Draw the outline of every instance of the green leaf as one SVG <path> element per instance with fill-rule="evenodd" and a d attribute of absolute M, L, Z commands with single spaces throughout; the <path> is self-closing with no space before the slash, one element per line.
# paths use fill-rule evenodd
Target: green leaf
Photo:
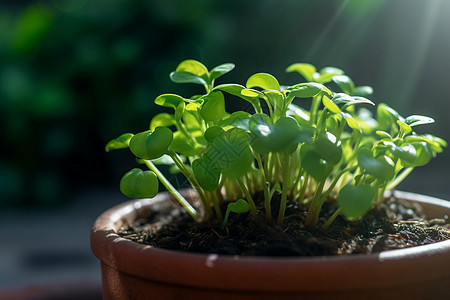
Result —
<path fill-rule="evenodd" d="M 353 91 L 355 87 L 355 86 L 352 80 L 349 76 L 345 75 L 337 75 L 332 78 L 332 79 L 339 87 L 344 93 L 351 94 Z"/>
<path fill-rule="evenodd" d="M 287 110 L 286 114 L 288 117 L 292 117 L 297 120 L 297 121 L 300 126 L 301 127 L 306 126 L 310 126 L 310 119 L 309 112 L 308 112 L 304 109 L 292 103 L 290 103 Z"/>
<path fill-rule="evenodd" d="M 134 168 L 125 174 L 122 178 L 120 182 L 120 189 L 123 194 L 129 197 L 134 198 L 151 198 L 155 196 L 158 192 L 159 185 L 157 177 L 155 173 L 149 170 L 147 171 L 143 171 L 138 168 Z"/>
<path fill-rule="evenodd" d="M 174 115 L 166 113 L 159 113 L 153 117 L 150 123 L 149 129 L 153 132 L 156 128 L 157 127 L 161 126 L 168 127 L 175 125 L 176 123 Z"/>
<path fill-rule="evenodd" d="M 397 157 L 403 162 L 409 163 L 413 163 L 416 161 L 417 157 L 417 152 L 414 146 L 409 144 L 408 144 L 401 147 L 395 146 L 391 148 L 391 151 L 393 155 Z"/>
<path fill-rule="evenodd" d="M 342 115 L 346 121 L 349 127 L 360 132 L 361 132 L 361 127 L 358 121 L 351 115 L 347 113 L 342 113 Z"/>
<path fill-rule="evenodd" d="M 240 128 L 244 130 L 249 131 L 249 119 L 251 115 L 249 113 L 242 111 L 238 111 L 236 112 L 235 112 L 229 116 L 221 120 L 218 125 L 222 127 L 232 126 L 238 128 Z"/>
<path fill-rule="evenodd" d="M 330 164 L 335 165 L 341 160 L 342 156 L 342 152 L 341 143 L 333 134 L 329 132 L 324 132 L 326 133 L 321 134 L 313 141 L 312 148 L 320 157 Z"/>
<path fill-rule="evenodd" d="M 169 155 L 165 154 L 164 155 L 156 159 L 151 160 L 151 162 L 155 165 L 175 165 L 175 162 L 173 160 Z"/>
<path fill-rule="evenodd" d="M 195 156 L 200 154 L 203 148 L 200 144 L 196 143 L 191 139 L 187 138 L 184 134 L 178 131 L 173 134 L 173 139 L 171 144 L 170 145 L 171 149 L 178 153 L 182 154 L 186 156 Z"/>
<path fill-rule="evenodd" d="M 227 63 L 225 64 L 224 64 L 217 66 L 210 71 L 210 80 L 212 81 L 225 74 L 229 72 L 235 68 L 235 64 L 231 63 Z"/>
<path fill-rule="evenodd" d="M 228 93 L 250 102 L 257 112 L 261 109 L 260 104 L 258 97 L 260 95 L 252 96 L 246 96 L 242 94 L 242 91 L 247 89 L 244 86 L 236 84 L 224 84 L 214 87 L 212 91 L 219 90 L 220 90 Z"/>
<path fill-rule="evenodd" d="M 320 182 L 324 181 L 328 177 L 332 170 L 332 166 L 328 163 L 318 154 L 313 150 L 309 144 L 304 144 L 301 148 L 300 152 L 302 160 L 302 168 L 311 176 L 317 181 Z"/>
<path fill-rule="evenodd" d="M 355 97 L 348 95 L 344 93 L 337 93 L 332 97 L 332 101 L 336 104 L 344 104 L 343 108 L 353 105 L 358 104 L 364 104 L 362 103 L 368 104 L 375 105 L 371 100 L 361 97 Z"/>
<path fill-rule="evenodd" d="M 180 121 L 182 118 L 185 111 L 185 106 L 186 106 L 184 101 L 179 103 L 175 110 L 175 119 L 176 121 Z"/>
<path fill-rule="evenodd" d="M 351 94 L 353 96 L 357 96 L 366 97 L 373 94 L 373 88 L 369 86 L 359 86 L 354 88 Z"/>
<path fill-rule="evenodd" d="M 426 116 L 416 115 L 411 115 L 405 119 L 405 123 L 411 127 L 413 127 L 419 125 L 430 124 L 435 122 L 436 121 L 432 118 Z"/>
<path fill-rule="evenodd" d="M 213 91 L 202 98 L 206 101 L 201 108 L 200 113 L 203 119 L 207 121 L 214 121 L 222 119 L 226 115 L 225 106 L 225 102 L 223 94 L 219 91 Z"/>
<path fill-rule="evenodd" d="M 412 142 L 411 145 L 415 148 L 416 152 L 416 159 L 412 162 L 406 161 L 402 161 L 402 162 L 405 167 L 417 167 L 422 166 L 428 164 L 431 159 L 434 155 L 432 150 L 431 150 L 429 145 L 425 142 Z"/>
<path fill-rule="evenodd" d="M 264 90 L 280 90 L 280 86 L 277 79 L 273 76 L 267 73 L 258 73 L 253 75 L 247 80 L 246 87 L 248 88 L 259 87 L 263 89 Z"/>
<path fill-rule="evenodd" d="M 386 139 L 392 140 L 392 136 L 388 133 L 384 131 L 379 130 L 375 132 L 377 133 L 376 134 L 381 137 L 381 138 Z"/>
<path fill-rule="evenodd" d="M 383 103 L 382 103 L 377 106 L 377 119 L 379 126 L 379 130 L 386 131 L 390 131 L 392 127 L 396 122 L 398 120 L 402 120 L 402 119 L 398 112 L 393 109 L 387 105 Z"/>
<path fill-rule="evenodd" d="M 310 82 L 315 81 L 314 78 L 314 74 L 316 70 L 315 66 L 305 63 L 295 63 L 286 68 L 286 72 L 297 72 L 301 75 L 308 81 Z"/>
<path fill-rule="evenodd" d="M 173 134 L 171 130 L 166 127 L 157 127 L 153 132 L 150 130 L 136 134 L 131 138 L 129 147 L 133 154 L 140 158 L 152 160 L 158 158 L 164 154 L 167 150 L 173 139 Z"/>
<path fill-rule="evenodd" d="M 397 120 L 397 123 L 404 135 L 407 135 L 412 132 L 412 128 L 404 122 L 403 122 L 399 120 Z"/>
<path fill-rule="evenodd" d="M 343 75 L 344 73 L 344 71 L 338 68 L 334 67 L 325 67 L 321 69 L 319 73 L 314 73 L 313 75 L 316 82 L 322 83 L 326 83 L 330 81 L 335 75 Z"/>
<path fill-rule="evenodd" d="M 203 64 L 195 60 L 189 59 L 191 60 L 186 60 L 180 63 L 177 67 L 175 71 L 178 72 L 186 72 L 202 77 L 206 79 L 209 75 L 208 70 Z"/>
<path fill-rule="evenodd" d="M 217 126 L 210 126 L 205 132 L 205 138 L 208 142 L 212 143 L 216 138 L 225 134 L 225 132 L 221 127 Z"/>
<path fill-rule="evenodd" d="M 172 94 L 164 94 L 159 96 L 155 99 L 154 103 L 161 106 L 176 109 L 179 104 L 184 102 L 184 98 L 178 95 Z"/>
<path fill-rule="evenodd" d="M 372 175 L 378 179 L 382 183 L 386 182 L 390 180 L 394 177 L 395 167 L 393 161 L 389 157 L 384 155 L 379 157 L 375 158 L 370 150 L 366 148 L 362 148 L 358 154 L 358 162 L 361 168 L 365 170 L 368 174 Z"/>
<path fill-rule="evenodd" d="M 253 154 L 249 146 L 249 136 L 244 130 L 237 128 L 232 128 L 222 135 L 215 138 L 209 147 L 207 152 L 202 157 L 207 161 L 210 168 L 216 168 L 220 170 L 222 174 L 230 178 L 235 178 L 240 177 L 249 171 L 254 160 Z"/>
<path fill-rule="evenodd" d="M 350 185 L 344 186 L 340 191 L 337 200 L 340 209 L 343 214 L 347 219 L 352 220 L 357 219 L 363 216 L 370 208 L 377 195 L 377 189 L 373 187 L 368 184 L 362 184 L 358 186 Z"/>
<path fill-rule="evenodd" d="M 210 191 L 214 191 L 217 187 L 219 183 L 220 177 L 220 170 L 217 168 L 211 167 L 211 164 L 206 160 L 208 159 L 204 157 L 196 160 L 192 162 L 192 169 L 195 176 L 200 186 L 205 190 Z"/>
<path fill-rule="evenodd" d="M 228 204 L 227 209 L 234 213 L 246 213 L 250 211 L 250 206 L 247 201 L 246 201 L 243 199 L 239 199 L 235 202 L 232 202 Z"/>
<path fill-rule="evenodd" d="M 235 202 L 232 202 L 228 204 L 226 212 L 223 223 L 223 226 L 225 226 L 228 220 L 230 212 L 239 213 L 248 213 L 246 212 L 250 211 L 250 206 L 247 201 L 246 201 L 243 199 L 239 199 Z"/>
<path fill-rule="evenodd" d="M 293 145 L 296 148 L 297 141 L 296 140 L 300 134 L 298 123 L 293 118 L 285 117 L 280 118 L 274 125 L 269 116 L 265 114 L 255 114 L 250 117 L 249 126 L 252 135 L 251 144 L 253 149 L 260 154 L 266 154 L 269 152 L 292 151 Z"/>
<path fill-rule="evenodd" d="M 207 81 L 203 78 L 194 74 L 187 72 L 171 72 L 169 76 L 172 81 L 176 83 L 192 83 L 196 84 L 207 85 Z"/>
<path fill-rule="evenodd" d="M 323 96 L 322 98 L 322 102 L 325 107 L 332 112 L 336 114 L 341 112 L 340 108 L 334 103 L 326 96 Z"/>
<path fill-rule="evenodd" d="M 318 83 L 312 82 L 308 83 L 304 83 L 294 86 L 289 89 L 290 93 L 290 95 L 292 95 L 299 98 L 310 98 L 316 96 L 321 92 L 330 95 L 333 93 L 327 88 L 323 85 Z"/>
<path fill-rule="evenodd" d="M 105 151 L 108 152 L 112 150 L 124 149 L 129 147 L 129 143 L 131 139 L 134 135 L 130 133 L 127 133 L 123 134 L 117 138 L 113 139 L 107 143 L 107 144 L 105 147 Z"/>

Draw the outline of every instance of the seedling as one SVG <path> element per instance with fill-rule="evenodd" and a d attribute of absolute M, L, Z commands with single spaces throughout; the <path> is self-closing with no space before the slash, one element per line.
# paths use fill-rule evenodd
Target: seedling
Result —
<path fill-rule="evenodd" d="M 320 226 L 327 228 L 340 213 L 350 220 L 361 218 L 373 205 L 381 205 L 385 191 L 395 188 L 415 168 L 426 164 L 447 145 L 444 140 L 433 135 L 415 133 L 416 126 L 433 123 L 433 118 L 417 115 L 405 118 L 386 104 L 376 105 L 376 118 L 368 108 L 375 105 L 368 97 L 374 92 L 370 86 L 357 86 L 340 68 L 328 67 L 318 71 L 311 64 L 292 64 L 286 71 L 299 73 L 307 81 L 288 86 L 280 85 L 275 77 L 266 73 L 258 73 L 251 76 L 244 85 L 234 83 L 215 85 L 216 80 L 236 67 L 231 63 L 221 65 L 209 70 L 197 60 L 185 60 L 169 75 L 172 82 L 198 84 L 204 87 L 206 93 L 186 98 L 176 94 L 164 94 L 157 97 L 155 103 L 171 110 L 152 117 L 149 130 L 134 134 L 126 133 L 106 144 L 106 151 L 127 148 L 150 170 L 133 169 L 122 178 L 119 189 L 126 195 L 133 198 L 154 197 L 158 191 L 158 179 L 197 221 L 218 218 L 226 225 L 230 212 L 264 214 L 267 222 L 283 223 L 287 200 L 307 205 L 308 209 L 304 226 L 308 228 Z M 201 213 L 182 197 L 158 169 L 159 164 L 172 165 L 183 174 L 197 192 L 202 205 Z M 225 99 L 230 94 L 247 101 L 252 112 L 238 111 L 230 114 L 225 111 Z M 319 225 L 319 216 L 323 205 L 326 200 L 337 201 L 338 209 L 325 223 Z M 272 198 L 275 192 L 282 195 L 277 216 L 272 216 Z M 259 211 L 253 198 L 258 190 L 264 194 L 264 208 Z M 312 102 L 309 110 L 302 108 L 311 98 Z M 223 208 L 228 207 L 223 218 Z"/>

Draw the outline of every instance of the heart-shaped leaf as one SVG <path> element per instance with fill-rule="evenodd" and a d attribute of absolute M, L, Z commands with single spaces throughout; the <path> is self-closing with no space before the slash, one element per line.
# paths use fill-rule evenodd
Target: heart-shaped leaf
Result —
<path fill-rule="evenodd" d="M 363 216 L 369 210 L 373 203 L 376 197 L 377 193 L 377 189 L 368 184 L 362 184 L 357 186 L 351 185 L 347 185 L 342 188 L 339 193 L 337 200 L 340 209 L 343 214 L 347 219 L 352 220 L 357 219 Z"/>
<path fill-rule="evenodd" d="M 200 154 L 203 148 L 200 144 L 196 143 L 191 139 L 187 138 L 184 134 L 178 131 L 173 134 L 173 139 L 170 145 L 171 149 L 178 153 L 182 154 L 186 156 L 195 156 Z"/>
<path fill-rule="evenodd" d="M 333 134 L 329 132 L 324 133 L 319 135 L 313 142 L 312 148 L 319 156 L 330 164 L 335 165 L 341 160 L 342 156 L 342 152 L 341 143 Z"/>
<path fill-rule="evenodd" d="M 285 117 L 280 118 L 275 124 L 272 124 L 270 117 L 264 114 L 254 114 L 250 119 L 249 126 L 252 136 L 251 143 L 254 150 L 260 154 L 266 154 L 270 152 L 293 151 L 292 148 L 297 145 L 297 139 L 300 134 L 298 123 L 293 118 Z"/>
<path fill-rule="evenodd" d="M 243 199 L 238 199 L 236 202 L 232 202 L 228 204 L 227 209 L 228 210 L 235 213 L 246 213 L 250 211 L 250 206 L 248 202 Z"/>
<path fill-rule="evenodd" d="M 372 152 L 367 148 L 362 148 L 358 154 L 358 162 L 362 169 L 364 169 L 368 174 L 372 175 L 377 178 L 381 182 L 386 182 L 392 179 L 394 176 L 395 167 L 393 161 L 387 156 L 383 155 L 377 158 L 373 157 Z"/>
<path fill-rule="evenodd" d="M 318 154 L 315 152 L 309 144 L 305 144 L 301 147 L 300 151 L 302 160 L 302 168 L 311 176 L 317 181 L 320 182 L 324 181 L 329 175 L 332 169 L 332 165 L 331 165 L 326 161 Z"/>
<path fill-rule="evenodd" d="M 210 126 L 205 132 L 205 138 L 208 142 L 212 143 L 216 138 L 221 136 L 225 134 L 225 132 L 221 127 L 217 126 Z"/>
<path fill-rule="evenodd" d="M 209 161 L 207 161 L 208 157 L 202 157 L 192 162 L 192 170 L 196 179 L 201 187 L 205 190 L 210 191 L 214 191 L 217 187 L 219 183 L 220 177 L 220 171 L 218 168 L 214 168 Z"/>
<path fill-rule="evenodd" d="M 129 146 L 132 153 L 138 157 L 149 160 L 158 158 L 164 154 L 167 150 L 173 139 L 173 134 L 171 130 L 166 127 L 157 127 L 153 132 L 150 130 L 136 134 L 130 141 L 130 145 Z"/>
<path fill-rule="evenodd" d="M 280 86 L 278 80 L 273 76 L 267 73 L 257 73 L 253 75 L 247 80 L 246 87 L 248 88 L 259 87 L 263 89 L 264 90 L 280 90 Z"/>
<path fill-rule="evenodd" d="M 203 157 L 211 168 L 216 168 L 220 170 L 222 174 L 230 178 L 236 178 L 241 176 L 248 172 L 254 160 L 253 154 L 249 146 L 249 136 L 244 130 L 237 128 L 232 128 L 222 135 L 216 137 L 210 145 L 207 152 L 203 156 Z"/>
<path fill-rule="evenodd" d="M 219 126 L 223 127 L 232 126 L 238 128 L 240 128 L 244 130 L 249 131 L 249 119 L 251 115 L 249 113 L 242 111 L 239 111 L 235 112 L 229 116 L 223 119 L 219 122 Z"/>
<path fill-rule="evenodd" d="M 147 171 L 143 171 L 138 168 L 134 168 L 125 174 L 122 178 L 120 182 L 120 189 L 123 194 L 129 197 L 134 198 L 151 198 L 155 196 L 158 192 L 159 185 L 157 177 L 155 173 L 149 170 Z"/>
<path fill-rule="evenodd" d="M 107 143 L 107 144 L 105 147 L 105 151 L 108 152 L 112 150 L 124 149 L 129 147 L 129 143 L 131 139 L 134 135 L 130 133 L 127 133 L 123 134 L 117 138 L 113 139 Z"/>
<path fill-rule="evenodd" d="M 200 113 L 203 119 L 207 121 L 215 121 L 221 119 L 226 115 L 225 106 L 225 102 L 223 94 L 219 91 L 214 91 L 203 97 L 205 101 L 201 108 Z"/>

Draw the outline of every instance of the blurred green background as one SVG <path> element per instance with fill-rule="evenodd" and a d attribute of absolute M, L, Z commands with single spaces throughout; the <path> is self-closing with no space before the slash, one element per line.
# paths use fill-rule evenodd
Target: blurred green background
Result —
<path fill-rule="evenodd" d="M 372 85 L 376 91 L 370 99 L 377 103 L 385 102 L 397 109 L 402 115 L 422 114 L 434 117 L 438 124 L 426 125 L 423 129 L 450 141 L 450 77 L 450 1 L 442 0 L 262 0 L 258 1 L 170 0 L 139 1 L 135 0 L 43 0 L 39 1 L 2 1 L 0 5 L 0 206 L 57 206 L 68 202 L 81 191 L 98 190 L 117 190 L 121 175 L 136 165 L 128 151 L 104 152 L 106 142 L 125 132 L 138 132 L 147 129 L 151 116 L 161 111 L 152 102 L 159 94 L 169 92 L 189 96 L 196 91 L 194 87 L 173 84 L 167 76 L 181 60 L 191 58 L 200 60 L 210 68 L 222 63 L 235 62 L 237 67 L 232 73 L 221 79 L 222 83 L 230 81 L 243 83 L 252 73 L 265 72 L 273 74 L 284 84 L 292 84 L 301 78 L 283 71 L 293 62 L 309 62 L 320 68 L 331 65 L 344 69 L 357 85 Z M 400 188 L 450 198 L 448 179 L 449 155 L 447 150 L 426 167 L 417 169 Z"/>

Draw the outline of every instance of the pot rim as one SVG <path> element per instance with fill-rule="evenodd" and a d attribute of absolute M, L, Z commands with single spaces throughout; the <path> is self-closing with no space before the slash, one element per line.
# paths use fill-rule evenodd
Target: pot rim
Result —
<path fill-rule="evenodd" d="M 137 209 L 166 201 L 171 196 L 167 192 L 158 194 L 155 198 L 127 201 L 108 210 L 98 217 L 91 231 L 91 247 L 94 254 L 106 265 L 132 275 L 170 284 L 218 289 L 273 291 L 290 291 L 326 289 L 333 290 L 361 289 L 386 287 L 405 284 L 412 281 L 436 280 L 441 277 L 449 276 L 450 254 L 450 240 L 409 248 L 383 251 L 379 253 L 335 256 L 295 257 L 252 257 L 210 254 L 187 253 L 171 250 L 160 249 L 130 241 L 117 235 L 114 230 L 114 224 L 125 215 L 133 213 Z M 394 191 L 394 196 L 423 204 L 437 206 L 444 210 L 444 214 L 450 214 L 450 201 L 413 193 Z M 268 279 L 270 284 L 263 280 Z M 362 276 L 354 276 L 355 273 Z"/>

